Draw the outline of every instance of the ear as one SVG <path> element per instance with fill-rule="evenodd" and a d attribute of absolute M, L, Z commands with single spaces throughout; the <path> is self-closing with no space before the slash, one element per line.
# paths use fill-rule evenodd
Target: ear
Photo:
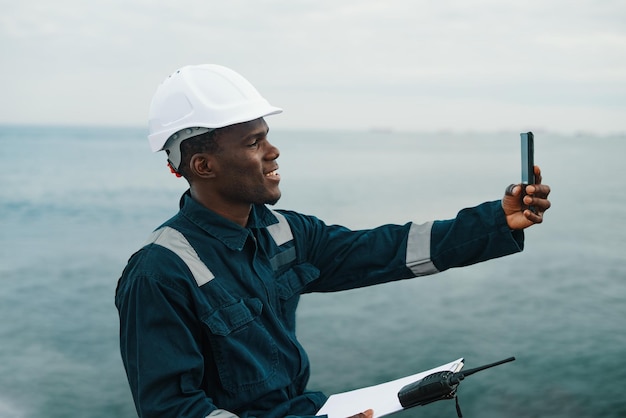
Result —
<path fill-rule="evenodd" d="M 214 164 L 213 158 L 210 154 L 204 153 L 199 153 L 192 156 L 190 162 L 190 169 L 194 176 L 202 178 L 211 178 L 215 177 Z"/>

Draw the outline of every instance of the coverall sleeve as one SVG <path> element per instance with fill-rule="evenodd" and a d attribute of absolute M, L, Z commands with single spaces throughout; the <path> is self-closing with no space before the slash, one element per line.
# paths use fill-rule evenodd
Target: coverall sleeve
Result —
<path fill-rule="evenodd" d="M 475 207 L 461 210 L 454 219 L 434 222 L 431 232 L 431 260 L 439 272 L 455 267 L 461 267 L 512 254 L 523 250 L 524 242 L 524 230 L 514 231 L 509 228 L 500 201 L 484 203 Z"/>
<path fill-rule="evenodd" d="M 183 289 L 177 287 L 165 278 L 143 273 L 135 274 L 133 266 L 129 265 L 122 276 L 116 294 L 116 303 L 120 316 L 120 349 L 138 414 L 143 418 L 168 416 L 173 417 L 194 417 L 203 418 L 213 413 L 219 415 L 219 410 L 200 388 L 204 370 L 204 364 L 199 341 L 201 333 L 200 326 L 191 311 L 189 300 Z M 228 416 L 228 412 L 221 416 Z"/>
<path fill-rule="evenodd" d="M 307 291 L 316 292 L 336 291 L 366 286 L 440 272 L 449 268 L 465 266 L 522 251 L 524 238 L 523 231 L 511 231 L 508 227 L 500 201 L 492 201 L 474 207 L 461 210 L 454 219 L 429 222 L 424 224 L 386 225 L 368 230 L 353 231 L 340 226 L 328 226 L 313 217 L 309 222 L 296 219 L 292 226 L 297 230 L 303 229 L 308 237 L 307 243 L 313 243 L 300 250 L 304 258 L 319 268 L 321 277 L 309 286 Z"/>

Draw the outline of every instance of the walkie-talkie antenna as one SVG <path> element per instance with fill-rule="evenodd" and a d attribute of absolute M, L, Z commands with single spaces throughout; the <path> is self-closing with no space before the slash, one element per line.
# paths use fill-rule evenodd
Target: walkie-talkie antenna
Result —
<path fill-rule="evenodd" d="M 509 358 L 499 361 L 478 367 L 455 373 L 453 375 L 450 379 L 452 384 L 457 384 L 466 377 L 471 375 L 477 372 L 490 368 L 509 362 L 514 361 L 516 357 L 509 357 Z"/>

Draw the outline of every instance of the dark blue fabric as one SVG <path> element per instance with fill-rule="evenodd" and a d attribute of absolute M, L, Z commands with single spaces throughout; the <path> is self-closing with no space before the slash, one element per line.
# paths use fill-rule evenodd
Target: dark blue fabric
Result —
<path fill-rule="evenodd" d="M 519 252 L 523 250 L 524 238 L 523 230 L 511 231 L 508 226 L 499 201 L 484 203 L 476 207 L 461 210 L 454 219 L 435 222 L 431 231 L 431 259 L 440 272 L 453 267 L 461 267 Z"/>
<path fill-rule="evenodd" d="M 149 244 L 132 256 L 119 281 L 115 300 L 120 316 L 120 339 L 121 353 L 138 413 L 141 417 L 204 417 L 216 409 L 223 409 L 243 417 L 276 418 L 290 416 L 313 416 L 326 400 L 324 394 L 305 390 L 310 374 L 308 357 L 295 336 L 295 314 L 300 295 L 309 292 L 328 292 L 365 286 L 411 277 L 405 258 L 408 232 L 411 225 L 386 225 L 372 230 L 354 231 L 338 226 L 328 226 L 316 218 L 289 211 L 280 211 L 288 220 L 294 239 L 277 247 L 267 228 L 278 220 L 265 206 L 254 206 L 247 228 L 243 228 L 204 208 L 186 194 L 181 200 L 181 211 L 164 224 L 182 233 L 215 277 L 199 287 L 186 264 L 171 251 L 159 245 Z M 508 230 L 498 201 L 460 212 L 456 220 L 436 222 L 432 231 L 431 258 L 440 270 L 501 256 L 522 250 L 523 235 Z"/>

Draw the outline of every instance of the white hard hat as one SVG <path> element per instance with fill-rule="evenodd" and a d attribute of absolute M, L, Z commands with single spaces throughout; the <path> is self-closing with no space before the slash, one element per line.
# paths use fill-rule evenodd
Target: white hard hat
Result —
<path fill-rule="evenodd" d="M 187 66 L 179 69 L 160 84 L 152 100 L 149 115 L 149 143 L 153 152 L 163 150 L 169 138 L 177 133 L 176 152 L 182 139 L 201 134 L 213 129 L 250 121 L 273 114 L 281 113 L 282 109 L 270 105 L 268 101 L 262 97 L 255 87 L 242 76 L 231 69 L 218 65 L 206 64 Z M 189 128 L 209 128 L 207 129 L 194 129 L 186 134 L 181 132 Z M 179 161 L 175 163 L 176 170 Z"/>

